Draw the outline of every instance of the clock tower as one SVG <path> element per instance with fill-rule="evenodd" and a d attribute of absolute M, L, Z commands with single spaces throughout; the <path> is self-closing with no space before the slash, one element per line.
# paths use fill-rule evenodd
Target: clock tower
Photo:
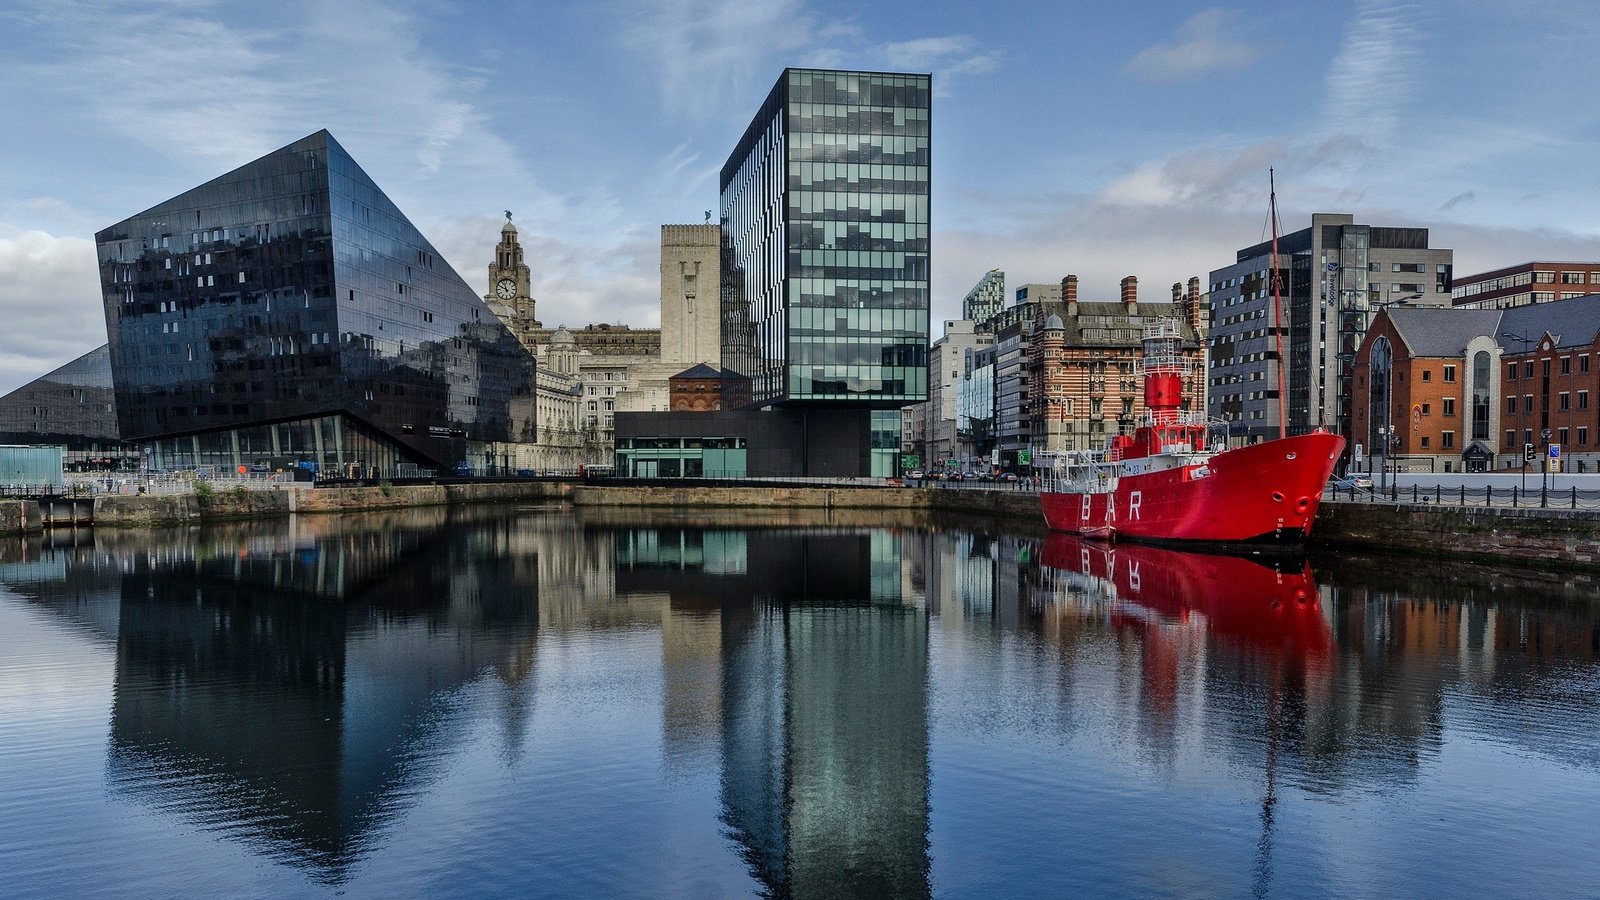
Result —
<path fill-rule="evenodd" d="M 529 330 L 543 327 L 535 318 L 535 300 L 531 297 L 530 270 L 523 260 L 523 251 L 518 240 L 518 234 L 508 210 L 493 262 L 488 267 L 489 293 L 484 297 L 491 307 L 520 337 Z"/>

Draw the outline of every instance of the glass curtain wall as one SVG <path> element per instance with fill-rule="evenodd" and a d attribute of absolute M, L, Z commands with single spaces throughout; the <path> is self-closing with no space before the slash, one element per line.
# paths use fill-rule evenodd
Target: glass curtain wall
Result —
<path fill-rule="evenodd" d="M 925 400 L 929 313 L 929 76 L 787 69 L 723 171 L 722 213 L 731 286 L 724 308 L 724 361 L 752 379 L 756 403 L 845 401 L 893 407 Z"/>

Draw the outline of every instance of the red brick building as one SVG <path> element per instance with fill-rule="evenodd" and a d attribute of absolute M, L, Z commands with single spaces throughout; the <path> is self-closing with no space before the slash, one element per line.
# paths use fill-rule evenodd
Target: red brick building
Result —
<path fill-rule="evenodd" d="M 1186 410 L 1203 411 L 1206 407 L 1205 337 L 1209 317 L 1201 299 L 1198 277 L 1189 279 L 1187 294 L 1181 284 L 1173 284 L 1171 302 L 1140 303 L 1137 294 L 1137 280 L 1133 275 L 1122 279 L 1120 298 L 1115 302 L 1079 301 L 1075 274 L 1062 280 L 1062 312 L 1036 320 L 1029 345 L 1028 386 L 1024 402 L 1035 451 L 1103 449 L 1110 435 L 1130 432 L 1146 411 L 1137 364 L 1142 354 L 1143 329 L 1166 320 L 1178 324 L 1183 340 L 1183 354 L 1194 364 L 1183 385 Z"/>
<path fill-rule="evenodd" d="M 1563 471 L 1600 472 L 1600 303 L 1600 294 L 1580 297 L 1507 309 L 1384 309 L 1374 321 L 1355 359 L 1354 434 L 1365 458 L 1356 468 L 1376 470 L 1372 457 L 1388 457 L 1400 470 L 1445 471 L 1501 470 L 1523 466 L 1528 444 L 1538 459 L 1550 460 L 1551 445 L 1557 445 Z"/>
<path fill-rule="evenodd" d="M 740 408 L 750 402 L 750 380 L 726 370 L 720 370 L 706 363 L 700 363 L 669 378 L 669 409 L 674 412 L 706 412 Z"/>

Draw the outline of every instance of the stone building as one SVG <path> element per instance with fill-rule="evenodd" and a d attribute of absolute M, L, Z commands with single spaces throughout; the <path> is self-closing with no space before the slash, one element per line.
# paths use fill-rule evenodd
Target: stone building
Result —
<path fill-rule="evenodd" d="M 538 469 L 574 470 L 580 464 L 609 464 L 613 459 L 615 413 L 669 410 L 669 376 L 697 364 L 720 366 L 720 225 L 662 225 L 660 276 L 661 329 L 641 329 L 618 323 L 592 323 L 579 328 L 546 327 L 536 318 L 536 301 L 531 292 L 531 276 L 516 229 L 508 217 L 488 270 L 489 291 L 484 299 L 537 361 L 538 375 Z"/>

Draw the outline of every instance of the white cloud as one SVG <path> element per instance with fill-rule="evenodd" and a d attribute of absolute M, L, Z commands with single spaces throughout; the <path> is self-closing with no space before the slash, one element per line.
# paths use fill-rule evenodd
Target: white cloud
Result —
<path fill-rule="evenodd" d="M 768 61 L 797 54 L 812 43 L 815 32 L 801 0 L 623 0 L 617 13 L 625 23 L 620 37 L 630 53 L 645 61 L 658 84 L 669 117 L 686 116 L 699 120 L 749 104 L 748 95 L 756 85 L 770 85 L 778 70 Z"/>
<path fill-rule="evenodd" d="M 1125 71 L 1143 80 L 1160 83 L 1177 82 L 1220 70 L 1238 70 L 1254 64 L 1260 55 L 1251 43 L 1237 36 L 1241 16 L 1237 10 L 1208 9 L 1195 15 L 1182 25 L 1172 42 L 1153 45 L 1139 52 L 1126 64 Z"/>
<path fill-rule="evenodd" d="M 1422 59 L 1427 31 L 1414 21 L 1419 15 L 1418 5 L 1377 0 L 1356 0 L 1356 14 L 1327 73 L 1322 113 L 1316 123 L 1325 134 L 1360 134 L 1380 148 L 1388 147 L 1398 132 L 1403 111 L 1414 96 L 1415 86 L 1422 76 Z"/>
<path fill-rule="evenodd" d="M 96 252 L 92 241 L 80 238 L 62 237 L 39 231 L 25 231 L 0 224 L 0 321 L 5 325 L 0 337 L 0 394 L 8 392 L 104 343 L 106 331 L 103 309 L 100 298 Z"/>
<path fill-rule="evenodd" d="M 935 91 L 942 94 L 948 92 L 948 84 L 959 76 L 988 73 L 997 67 L 996 58 L 969 35 L 947 35 L 886 44 L 876 51 L 884 61 L 884 67 L 892 71 L 921 72 L 933 72 Z"/>

